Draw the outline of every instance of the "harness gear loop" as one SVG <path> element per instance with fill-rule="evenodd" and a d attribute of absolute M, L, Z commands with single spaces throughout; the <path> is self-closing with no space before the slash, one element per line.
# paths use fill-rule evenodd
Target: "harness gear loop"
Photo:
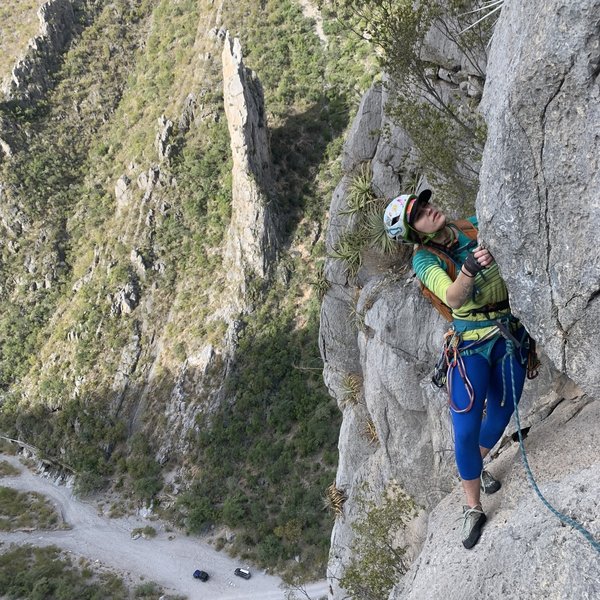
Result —
<path fill-rule="evenodd" d="M 432 382 L 439 387 L 443 387 L 444 382 L 447 386 L 449 407 L 455 412 L 459 414 L 469 412 L 473 405 L 475 398 L 475 392 L 467 374 L 465 364 L 459 348 L 462 341 L 462 336 L 457 332 L 451 329 L 444 334 L 444 342 L 441 355 L 435 368 Z M 469 403 L 465 408 L 461 409 L 456 406 L 452 399 L 452 378 L 447 375 L 448 371 L 453 368 L 457 368 L 469 396 Z M 444 381 L 441 385 L 436 381 Z"/>

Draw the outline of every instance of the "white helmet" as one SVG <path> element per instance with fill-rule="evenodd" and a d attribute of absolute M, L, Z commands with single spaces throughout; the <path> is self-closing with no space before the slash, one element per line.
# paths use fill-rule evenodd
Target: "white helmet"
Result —
<path fill-rule="evenodd" d="M 428 188 L 420 192 L 418 196 L 413 194 L 407 194 L 399 196 L 392 200 L 386 207 L 383 218 L 386 231 L 389 237 L 397 241 L 417 242 L 418 238 L 414 229 L 411 227 L 417 205 L 421 205 L 426 204 L 430 200 L 432 193 Z"/>

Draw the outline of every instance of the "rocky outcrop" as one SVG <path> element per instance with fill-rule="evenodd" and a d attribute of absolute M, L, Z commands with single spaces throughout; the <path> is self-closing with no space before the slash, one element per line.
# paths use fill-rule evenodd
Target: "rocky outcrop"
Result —
<path fill-rule="evenodd" d="M 155 140 L 155 146 L 160 162 L 166 161 L 170 158 L 173 151 L 172 137 L 173 133 L 173 123 L 162 114 L 158 121 L 158 131 Z"/>
<path fill-rule="evenodd" d="M 567 4 L 553 0 L 526 6 L 506 0 L 494 36 L 483 103 L 489 130 L 477 207 L 484 239 L 491 248 L 510 287 L 513 306 L 552 361 L 545 357 L 541 377 L 527 384 L 521 405 L 522 426 L 530 429 L 525 445 L 541 492 L 561 511 L 585 525 L 598 540 L 598 486 L 600 463 L 595 452 L 599 419 L 597 353 L 598 239 L 597 167 L 598 139 L 598 0 Z M 355 280 L 349 279 L 341 261 L 328 261 L 325 274 L 331 286 L 323 301 L 320 338 L 326 384 L 343 412 L 337 485 L 348 498 L 333 528 L 328 576 L 331 587 L 330 600 L 344 598 L 338 580 L 353 557 L 354 522 L 365 515 L 358 496 L 366 488 L 372 501 L 381 502 L 390 483 L 398 483 L 425 511 L 398 545 L 406 548 L 411 567 L 391 593 L 390 600 L 489 598 L 566 598 L 597 597 L 600 572 L 595 551 L 579 532 L 564 526 L 546 509 L 527 481 L 512 423 L 492 455 L 490 469 L 504 481 L 501 492 L 483 501 L 490 520 L 475 551 L 466 552 L 460 544 L 461 489 L 456 472 L 445 395 L 430 388 L 429 375 L 437 354 L 444 325 L 420 297 L 405 253 L 387 261 L 366 256 Z M 373 88 L 364 98 L 343 153 L 344 176 L 333 195 L 327 241 L 329 251 L 354 224 L 351 216 L 343 213 L 352 175 L 363 161 L 371 166 L 374 189 L 389 197 L 404 190 L 413 165 L 410 139 L 384 117 L 385 93 Z M 347 380 L 350 374 L 363 383 L 359 399 L 350 402 Z M 366 436 L 365 425 L 369 420 L 377 435 Z"/>
<path fill-rule="evenodd" d="M 272 212 L 273 181 L 262 87 L 255 74 L 244 66 L 241 46 L 238 38 L 232 39 L 226 35 L 222 56 L 223 66 L 223 89 L 225 110 L 228 124 L 233 162 L 231 219 L 227 237 L 227 245 L 224 258 L 227 265 L 230 279 L 245 297 L 247 284 L 254 278 L 265 279 L 272 264 L 276 248 L 275 222 Z"/>
<path fill-rule="evenodd" d="M 28 105 L 44 97 L 47 91 L 52 88 L 53 82 L 51 76 L 58 66 L 60 61 L 60 55 L 70 40 L 75 23 L 75 18 L 73 6 L 77 0 L 50 0 L 39 8 L 38 15 L 40 22 L 40 33 L 30 40 L 25 56 L 17 62 L 12 71 L 12 76 L 3 87 L 3 92 L 6 100 L 18 102 L 23 105 Z"/>
<path fill-rule="evenodd" d="M 0 116 L 0 161 L 6 157 L 11 157 L 14 153 L 13 145 L 14 147 L 15 127 L 9 120 L 4 117 Z"/>
<path fill-rule="evenodd" d="M 162 273 L 167 267 L 159 262 L 160 247 L 155 247 L 155 235 L 161 219 L 178 209 L 169 206 L 167 190 L 178 185 L 170 170 L 170 161 L 181 148 L 183 134 L 196 122 L 210 117 L 202 103 L 202 96 L 187 95 L 180 118 L 159 117 L 155 139 L 156 163 L 143 172 L 134 164 L 114 183 L 116 217 L 126 224 L 118 240 L 130 247 L 131 280 L 111 295 L 111 316 L 140 322 L 139 332 L 134 327 L 129 344 L 124 351 L 112 387 L 115 410 L 127 411 L 132 432 L 142 428 L 160 414 L 166 425 L 154 434 L 159 463 L 166 463 L 171 456 L 185 456 L 190 444 L 189 432 L 198 428 L 198 416 L 215 410 L 224 399 L 223 383 L 237 348 L 241 314 L 251 309 L 252 300 L 248 300 L 247 286 L 255 279 L 262 280 L 268 276 L 275 251 L 275 234 L 269 201 L 273 185 L 262 89 L 256 76 L 243 65 L 240 43 L 226 36 L 223 53 L 224 100 L 233 158 L 232 215 L 226 238 L 224 264 L 230 283 L 223 291 L 220 278 L 214 283 L 219 292 L 203 289 L 201 293 L 208 297 L 218 294 L 219 300 L 204 318 L 205 323 L 222 322 L 226 331 L 217 343 L 198 341 L 184 351 L 183 343 L 174 358 L 171 324 L 179 307 L 172 307 L 159 329 L 152 323 L 156 291 L 144 285 L 152 270 Z"/>

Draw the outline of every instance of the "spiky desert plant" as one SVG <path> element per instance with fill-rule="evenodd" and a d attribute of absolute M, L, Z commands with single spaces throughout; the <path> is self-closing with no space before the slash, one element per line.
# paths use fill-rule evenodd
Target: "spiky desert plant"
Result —
<path fill-rule="evenodd" d="M 379 444 L 379 439 L 377 431 L 374 422 L 370 417 L 364 423 L 363 433 L 366 438 L 370 444 Z"/>
<path fill-rule="evenodd" d="M 322 262 L 317 268 L 316 275 L 316 279 L 310 282 L 313 286 L 320 301 L 322 301 L 325 295 L 331 286 L 331 283 L 327 279 L 325 275 L 324 269 L 324 265 Z"/>
<path fill-rule="evenodd" d="M 406 572 L 410 564 L 407 554 L 408 547 L 407 526 L 419 511 L 414 501 L 393 481 L 384 491 L 376 494 L 365 484 L 361 485 L 353 495 L 353 504 L 356 508 L 357 519 L 351 524 L 354 537 L 350 547 L 350 558 L 339 584 L 348 592 L 350 598 L 359 598 L 363 600 L 378 600 L 388 597 L 392 588 Z"/>
<path fill-rule="evenodd" d="M 350 215 L 359 214 L 365 211 L 370 204 L 376 200 L 372 187 L 372 175 L 369 163 L 364 163 L 359 170 L 353 179 L 350 185 L 346 200 L 348 208 L 340 213 Z"/>
<path fill-rule="evenodd" d="M 358 403 L 363 389 L 363 379 L 358 373 L 347 373 L 342 380 L 342 391 L 344 404 L 355 405 Z"/>
<path fill-rule="evenodd" d="M 346 265 L 346 273 L 352 278 L 356 276 L 362 264 L 362 252 L 364 241 L 359 233 L 355 232 L 348 232 L 341 236 L 334 248 L 330 256 L 335 259 L 342 260 Z"/>
<path fill-rule="evenodd" d="M 355 325 L 358 331 L 365 332 L 365 316 L 364 312 L 359 311 L 355 302 L 349 306 L 348 314 L 349 318 Z"/>
<path fill-rule="evenodd" d="M 384 201 L 379 201 L 370 206 L 367 210 L 365 214 L 361 225 L 363 230 L 363 235 L 367 242 L 367 244 L 384 255 L 389 255 L 398 250 L 398 243 L 391 239 L 387 234 L 383 220 L 383 213 L 385 208 Z"/>
<path fill-rule="evenodd" d="M 347 495 L 345 491 L 337 487 L 334 481 L 326 490 L 326 494 L 323 500 L 324 508 L 332 512 L 336 518 L 343 515 L 343 506 L 347 499 Z"/>

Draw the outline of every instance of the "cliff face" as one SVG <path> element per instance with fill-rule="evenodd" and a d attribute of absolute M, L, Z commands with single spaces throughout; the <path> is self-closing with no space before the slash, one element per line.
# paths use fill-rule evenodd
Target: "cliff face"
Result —
<path fill-rule="evenodd" d="M 531 427 L 525 445 L 539 488 L 554 506 L 585 525 L 598 538 L 598 429 L 597 315 L 598 191 L 598 2 L 545 2 L 526 6 L 506 0 L 493 36 L 482 103 L 488 129 L 477 202 L 482 236 L 498 261 L 509 286 L 512 304 L 546 355 L 540 377 L 527 384 L 521 406 L 522 427 Z M 591 598 L 600 594 L 597 554 L 587 541 L 548 512 L 527 482 L 511 423 L 489 466 L 504 482 L 501 492 L 483 501 L 489 519 L 478 547 L 468 553 L 460 544 L 461 491 L 454 464 L 445 393 L 433 391 L 428 382 L 440 345 L 444 324 L 420 296 L 405 256 L 386 263 L 366 260 L 355 281 L 349 281 L 339 260 L 329 263 L 327 275 L 333 284 L 323 303 L 321 333 L 326 383 L 343 411 L 337 486 L 347 494 L 343 515 L 334 525 L 329 567 L 332 599 L 344 598 L 338 582 L 360 545 L 354 524 L 360 517 L 365 485 L 374 504 L 382 504 L 392 483 L 397 483 L 425 509 L 396 544 L 406 549 L 411 568 L 393 589 L 389 600 L 435 598 Z M 331 248 L 352 223 L 343 213 L 353 170 L 360 161 L 370 162 L 374 185 L 389 197 L 406 191 L 411 143 L 402 131 L 394 130 L 384 139 L 377 136 L 386 123 L 380 91 L 373 90 L 365 97 L 346 146 L 345 174 L 333 197 L 328 238 Z M 360 402 L 348 404 L 344 381 L 348 373 L 358 373 L 363 384 Z M 369 443 L 364 432 L 369 419 L 377 430 L 377 441 Z M 345 317 L 350 309 L 361 316 L 358 328 Z"/>
<path fill-rule="evenodd" d="M 225 260 L 231 279 L 237 288 L 231 297 L 243 299 L 246 295 L 246 286 L 253 276 L 264 281 L 275 259 L 275 232 L 274 217 L 268 200 L 273 196 L 273 179 L 263 94 L 262 87 L 257 76 L 243 65 L 241 43 L 237 38 L 233 40 L 227 35 L 224 44 L 223 55 L 224 104 L 230 134 L 233 163 L 232 170 L 232 191 L 231 220 L 228 233 Z"/>
<path fill-rule="evenodd" d="M 335 485 L 349 496 L 344 505 L 344 517 L 337 519 L 333 529 L 328 575 L 336 598 L 344 596 L 337 582 L 352 555 L 351 544 L 354 537 L 351 524 L 362 512 L 360 498 L 367 484 L 367 498 L 382 498 L 388 484 L 394 481 L 425 506 L 433 506 L 451 489 L 452 479 L 448 465 L 449 430 L 447 424 L 439 415 L 444 412 L 444 399 L 425 384 L 430 362 L 436 352 L 437 338 L 443 329 L 441 320 L 431 315 L 406 269 L 386 270 L 386 263 L 367 264 L 358 272 L 359 289 L 349 280 L 342 262 L 330 260 L 325 275 L 332 285 L 323 300 L 320 339 L 325 382 L 344 414 L 339 442 L 339 464 Z M 365 161 L 372 161 L 373 185 L 392 194 L 404 165 L 410 159 L 410 147 L 405 136 L 394 127 L 389 138 L 381 138 L 379 133 L 385 125 L 393 127 L 383 112 L 387 94 L 376 86 L 363 99 L 344 152 L 343 163 L 346 174 L 333 195 L 327 241 L 331 251 L 342 234 L 353 227 L 352 218 L 343 214 L 354 170 Z M 347 402 L 346 379 L 353 376 L 362 383 L 359 402 Z M 365 430 L 370 419 L 376 427 L 378 442 L 370 441 Z M 428 481 L 422 480 L 421 469 L 431 474 Z M 362 321 L 359 327 L 351 315 Z"/>
<path fill-rule="evenodd" d="M 38 8 L 39 32 L 29 40 L 23 56 L 17 60 L 9 76 L 3 80 L 0 99 L 23 108 L 31 108 L 48 93 L 54 84 L 52 75 L 59 67 L 62 54 L 70 41 L 77 26 L 77 18 L 73 8 L 78 8 L 81 3 L 77 0 L 49 0 Z M 13 153 L 13 148 L 18 142 L 19 136 L 14 125 L 10 120 L 0 114 L 0 163 L 3 156 L 10 157 Z"/>

